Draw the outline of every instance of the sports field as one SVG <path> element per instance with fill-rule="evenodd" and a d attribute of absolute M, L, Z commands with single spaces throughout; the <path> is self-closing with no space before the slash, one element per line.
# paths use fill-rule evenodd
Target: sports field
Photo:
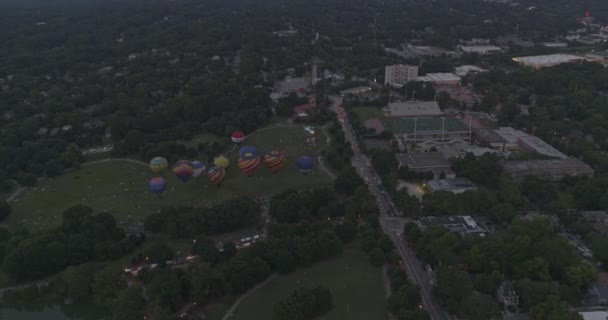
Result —
<path fill-rule="evenodd" d="M 368 106 L 357 106 L 352 108 L 353 113 L 354 113 L 360 122 L 362 123 L 369 119 L 373 118 L 382 117 L 382 113 L 378 107 Z"/>
<path fill-rule="evenodd" d="M 322 284 L 331 290 L 334 301 L 334 305 L 331 311 L 323 317 L 317 318 L 324 320 L 367 320 L 371 319 L 378 320 L 388 319 L 385 302 L 385 293 L 383 285 L 383 277 L 381 269 L 372 267 L 368 260 L 367 255 L 355 245 L 347 247 L 343 255 L 337 258 L 319 263 L 310 268 L 300 270 L 288 275 L 279 276 L 244 300 L 235 311 L 231 320 L 247 320 L 272 319 L 275 303 L 288 295 L 299 285 L 310 287 Z"/>
<path fill-rule="evenodd" d="M 253 177 L 248 177 L 239 170 L 236 164 L 238 154 L 237 149 L 228 155 L 231 162 L 225 179 L 220 187 L 210 184 L 204 175 L 184 183 L 174 177 L 170 170 L 162 174 L 168 181 L 168 188 L 160 198 L 148 192 L 148 182 L 154 175 L 147 167 L 141 164 L 123 161 L 110 161 L 86 166 L 57 178 L 43 181 L 35 189 L 24 191 L 13 204 L 13 211 L 6 224 L 23 224 L 32 230 L 47 228 L 58 224 L 65 209 L 80 203 L 90 206 L 97 211 L 107 211 L 114 214 L 118 221 L 139 221 L 148 214 L 156 212 L 166 205 L 180 205 L 203 206 L 242 195 L 255 196 L 279 192 L 289 188 L 296 189 L 316 186 L 331 183 L 330 179 L 325 172 L 319 169 L 318 162 L 313 172 L 306 176 L 301 174 L 295 166 L 295 159 L 301 155 L 317 156 L 326 139 L 321 132 L 315 132 L 319 145 L 313 146 L 306 143 L 307 133 L 299 126 L 269 128 L 252 134 L 245 143 L 251 145 L 257 146 L 261 154 L 274 148 L 284 149 L 288 156 L 288 161 L 282 171 L 274 175 L 262 165 Z"/>

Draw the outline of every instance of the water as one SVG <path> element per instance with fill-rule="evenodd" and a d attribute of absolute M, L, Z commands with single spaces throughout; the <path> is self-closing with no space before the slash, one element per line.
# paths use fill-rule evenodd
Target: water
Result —
<path fill-rule="evenodd" d="M 0 308 L 0 320 L 109 320 L 107 309 L 101 307 L 89 304 L 80 304 L 78 305 L 30 305 L 18 308 L 8 307 L 4 307 Z"/>

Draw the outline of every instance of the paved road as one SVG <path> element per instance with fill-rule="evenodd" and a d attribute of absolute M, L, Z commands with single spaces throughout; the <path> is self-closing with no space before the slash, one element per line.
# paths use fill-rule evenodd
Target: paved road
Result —
<path fill-rule="evenodd" d="M 423 270 L 421 262 L 416 257 L 414 253 L 406 246 L 404 240 L 399 236 L 403 229 L 402 226 L 408 220 L 403 218 L 402 212 L 398 211 L 390 198 L 384 189 L 375 170 L 371 167 L 371 163 L 367 156 L 361 153 L 351 124 L 349 123 L 348 116 L 341 105 L 342 102 L 340 98 L 334 97 L 332 99 L 334 103 L 332 109 L 337 113 L 338 119 L 345 134 L 346 140 L 351 144 L 354 154 L 351 161 L 353 165 L 361 177 L 365 180 L 369 187 L 371 194 L 376 197 L 381 216 L 380 217 L 380 223 L 384 231 L 394 243 L 398 253 L 400 254 L 405 264 L 405 268 L 409 277 L 414 283 L 420 287 L 423 307 L 429 312 L 432 320 L 450 320 L 449 316 L 438 302 L 432 295 L 432 288 L 430 276 Z"/>

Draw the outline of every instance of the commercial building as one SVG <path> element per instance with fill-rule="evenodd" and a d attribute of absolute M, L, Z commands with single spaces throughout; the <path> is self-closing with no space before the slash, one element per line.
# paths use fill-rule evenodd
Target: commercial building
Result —
<path fill-rule="evenodd" d="M 569 157 L 564 154 L 536 136 L 524 136 L 519 139 L 519 143 L 520 149 L 532 152 L 535 152 L 542 155 L 553 158 L 565 159 Z"/>
<path fill-rule="evenodd" d="M 425 82 L 431 82 L 438 85 L 460 85 L 461 78 L 457 75 L 453 73 L 429 73 L 424 76 L 421 76 L 416 79 L 416 81 Z"/>
<path fill-rule="evenodd" d="M 548 48 L 565 48 L 569 45 L 567 43 L 563 42 L 543 42 L 539 44 L 541 45 Z"/>
<path fill-rule="evenodd" d="M 608 312 L 606 311 L 587 311 L 583 312 L 577 312 L 582 316 L 583 320 L 604 320 L 608 319 Z"/>
<path fill-rule="evenodd" d="M 408 101 L 406 102 L 393 102 L 389 103 L 385 109 L 387 117 L 427 117 L 440 116 L 444 114 L 440 109 L 439 104 L 435 101 Z"/>
<path fill-rule="evenodd" d="M 502 51 L 503 50 L 499 47 L 490 45 L 473 45 L 467 46 L 459 45 L 458 48 L 461 52 L 466 53 L 470 53 L 481 54 L 481 55 L 498 53 Z"/>
<path fill-rule="evenodd" d="M 279 93 L 280 95 L 284 96 L 288 95 L 293 92 L 294 93 L 302 94 L 307 91 L 311 84 L 311 79 L 306 77 L 293 77 L 287 76 L 284 80 L 280 81 L 275 84 L 275 91 Z"/>
<path fill-rule="evenodd" d="M 342 97 L 350 95 L 359 96 L 364 96 L 369 94 L 372 93 L 372 88 L 369 86 L 360 86 L 356 87 L 340 91 L 340 94 Z"/>
<path fill-rule="evenodd" d="M 385 67 L 385 79 L 384 83 L 392 86 L 401 86 L 405 85 L 408 81 L 415 81 L 418 76 L 418 66 L 413 66 L 400 64 L 398 65 L 389 65 Z"/>
<path fill-rule="evenodd" d="M 485 72 L 489 71 L 488 70 L 480 68 L 480 67 L 473 65 L 461 65 L 463 66 L 455 67 L 454 69 L 454 73 L 458 76 L 462 77 L 471 74 L 475 74 Z"/>
<path fill-rule="evenodd" d="M 429 217 L 424 217 L 417 220 L 415 222 L 421 230 L 425 231 L 428 227 L 435 226 L 440 226 L 445 228 L 453 232 L 458 233 L 464 236 L 467 235 L 484 235 L 487 231 L 483 228 L 477 224 L 473 217 L 469 216 L 427 216 Z"/>
<path fill-rule="evenodd" d="M 422 152 L 420 153 L 397 153 L 396 156 L 399 166 L 400 167 L 406 167 L 410 170 L 418 173 L 433 172 L 434 177 L 439 177 L 443 172 L 446 177 L 455 177 L 452 171 L 450 162 L 439 152 Z"/>
<path fill-rule="evenodd" d="M 421 117 L 419 118 L 391 118 L 382 121 L 383 128 L 393 133 L 396 137 L 404 142 L 417 142 L 434 141 L 443 142 L 453 140 L 470 140 L 471 132 L 470 128 L 456 118 L 446 117 L 433 118 L 427 117 Z"/>
<path fill-rule="evenodd" d="M 590 166 L 575 158 L 567 158 L 565 159 L 537 160 L 519 161 L 505 161 L 503 164 L 503 169 L 504 173 L 516 180 L 521 180 L 528 176 L 535 176 L 541 179 L 551 181 L 558 181 L 568 176 L 580 177 L 582 176 L 593 177 L 594 171 Z"/>
<path fill-rule="evenodd" d="M 465 178 L 453 178 L 451 179 L 435 179 L 427 181 L 426 185 L 430 191 L 434 192 L 441 191 L 445 191 L 457 194 L 463 193 L 469 191 L 477 190 L 477 187 L 469 180 Z"/>
<path fill-rule="evenodd" d="M 550 67 L 565 63 L 579 62 L 587 59 L 585 57 L 569 54 L 550 54 L 548 55 L 516 57 L 512 60 L 523 65 L 529 67 L 536 69 L 546 67 Z"/>

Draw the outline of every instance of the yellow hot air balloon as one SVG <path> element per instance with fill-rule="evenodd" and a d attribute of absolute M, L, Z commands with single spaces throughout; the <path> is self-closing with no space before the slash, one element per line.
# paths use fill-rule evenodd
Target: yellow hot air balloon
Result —
<path fill-rule="evenodd" d="M 149 162 L 149 166 L 152 171 L 156 173 L 159 173 L 167 169 L 168 165 L 168 160 L 162 157 L 155 157 Z"/>
<path fill-rule="evenodd" d="M 226 169 L 228 168 L 230 163 L 229 159 L 222 155 L 220 156 L 215 158 L 214 161 L 214 165 L 218 167 L 220 167 Z"/>

